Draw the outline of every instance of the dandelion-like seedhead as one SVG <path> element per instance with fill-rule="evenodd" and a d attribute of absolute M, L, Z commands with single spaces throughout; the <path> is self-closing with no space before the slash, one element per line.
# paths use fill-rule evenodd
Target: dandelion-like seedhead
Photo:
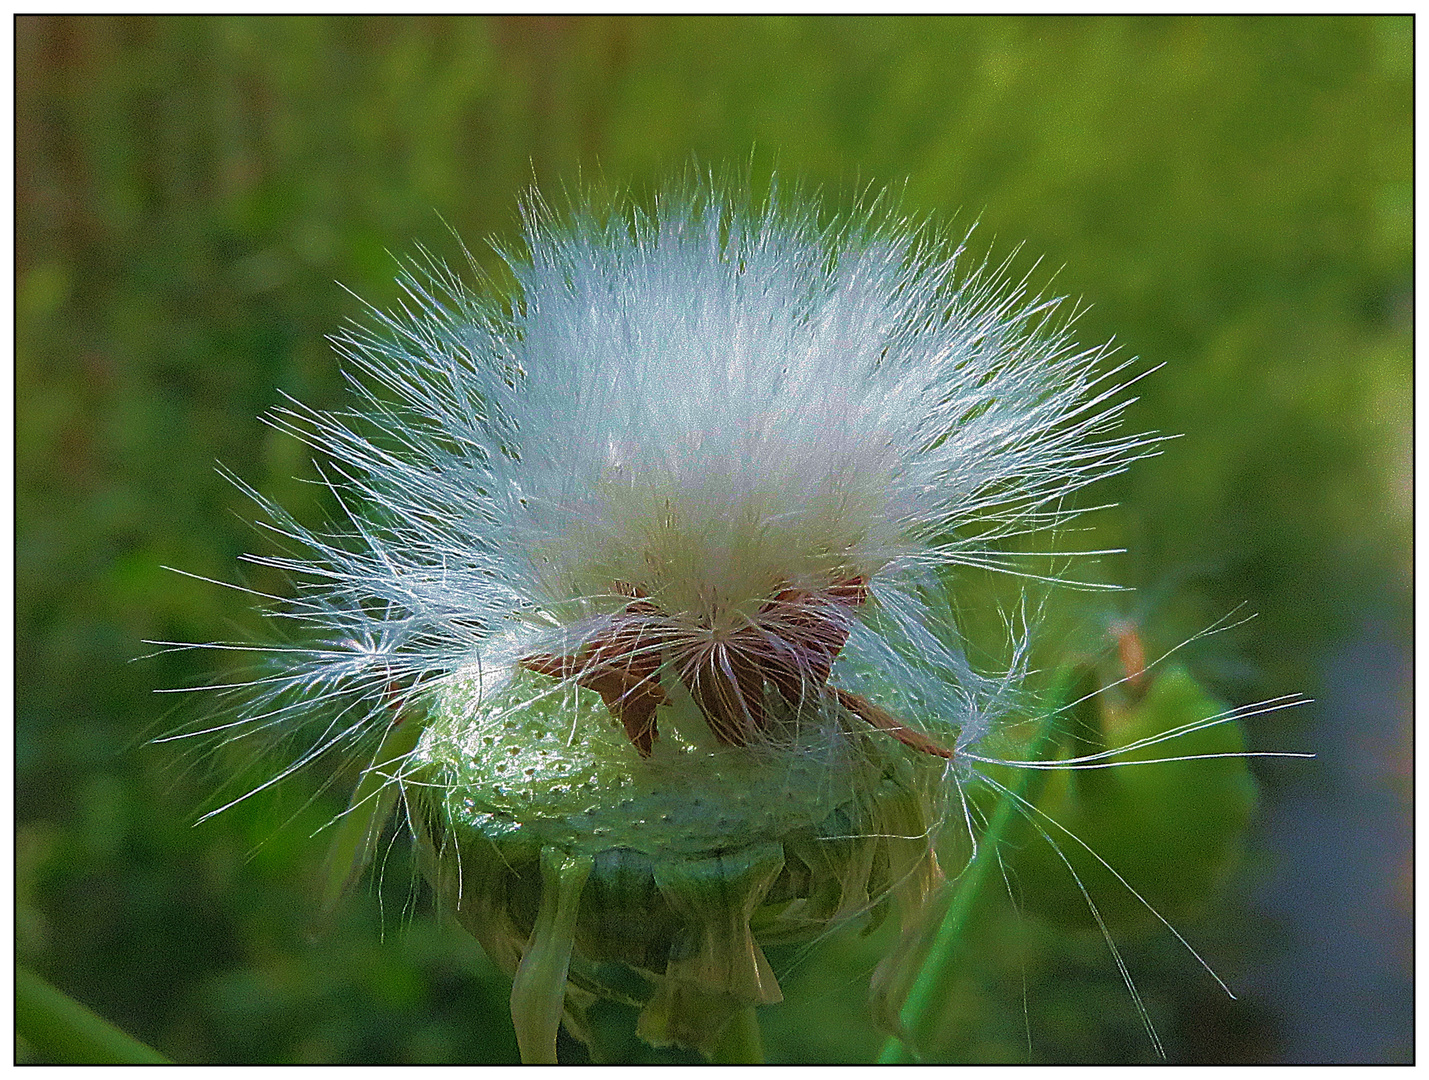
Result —
<path fill-rule="evenodd" d="M 1066 521 L 1065 498 L 1149 452 L 1153 439 L 1110 435 L 1127 403 L 1101 349 L 1079 350 L 1056 317 L 1058 301 L 1032 296 L 997 269 L 964 270 L 960 247 L 878 205 L 828 225 L 794 199 L 754 203 L 714 183 L 667 191 L 654 210 L 577 208 L 560 220 L 534 198 L 526 207 L 526 251 L 505 255 L 517 285 L 508 295 L 472 292 L 444 265 L 425 257 L 403 274 L 404 308 L 334 339 L 359 403 L 350 413 L 320 413 L 295 402 L 272 419 L 326 455 L 325 478 L 347 517 L 331 532 L 312 531 L 251 490 L 282 538 L 305 554 L 253 559 L 296 576 L 299 594 L 276 611 L 322 645 L 284 650 L 246 713 L 250 728 L 290 728 L 308 718 L 320 726 L 314 751 L 343 748 L 385 722 L 392 695 L 477 666 L 497 683 L 524 666 L 594 686 L 629 719 L 642 750 L 649 709 L 664 701 L 653 674 L 663 663 L 697 699 L 722 742 L 740 744 L 768 732 L 763 682 L 795 705 L 828 686 L 834 660 L 887 672 L 931 695 L 920 721 L 977 741 L 990 720 L 975 701 L 993 687 L 968 666 L 939 606 L 949 569 L 1018 569 L 996 542 Z"/>
<path fill-rule="evenodd" d="M 980 745 L 1017 706 L 1029 648 L 1025 627 L 1014 635 L 1011 664 L 991 671 L 969 661 L 956 613 L 958 581 L 969 571 L 1031 573 L 1006 541 L 1065 525 L 1079 489 L 1155 451 L 1154 437 L 1119 434 L 1128 366 L 1071 340 L 1068 314 L 996 265 L 966 266 L 963 247 L 878 199 L 830 222 L 803 196 L 751 200 L 732 185 L 695 180 L 664 190 L 651 211 L 622 201 L 555 214 L 535 196 L 526 204 L 524 247 L 502 252 L 515 284 L 471 287 L 427 254 L 403 270 L 404 304 L 334 338 L 357 402 L 348 412 L 320 412 L 293 401 L 271 421 L 314 447 L 341 517 L 325 530 L 309 528 L 245 485 L 290 554 L 252 559 L 293 575 L 298 591 L 271 611 L 299 627 L 253 682 L 225 689 L 243 702 L 219 730 L 234 738 L 292 737 L 300 748 L 274 782 L 324 754 L 356 756 L 368 769 L 350 816 L 389 806 L 400 788 L 438 892 L 517 980 L 512 1005 L 528 1058 L 554 1055 L 554 1015 L 581 1031 L 580 1002 L 620 994 L 641 1005 L 645 1037 L 712 1049 L 739 1006 L 778 998 L 757 942 L 817 931 L 894 893 L 907 929 L 938 876 L 932 838 L 945 815 L 973 822 L 947 800 Z M 644 992 L 610 990 L 611 963 L 644 981 Z"/>

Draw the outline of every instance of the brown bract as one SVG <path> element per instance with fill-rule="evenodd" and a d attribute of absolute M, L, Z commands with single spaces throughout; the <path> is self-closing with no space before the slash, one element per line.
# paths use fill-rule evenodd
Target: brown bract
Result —
<path fill-rule="evenodd" d="M 819 591 L 786 588 L 764 603 L 756 617 L 734 631 L 693 635 L 679 629 L 643 589 L 620 582 L 614 588 L 632 601 L 603 630 L 571 655 L 535 654 L 520 659 L 522 667 L 556 679 L 573 679 L 579 685 L 596 691 L 642 756 L 649 756 L 657 736 L 656 709 L 669 699 L 658 678 L 664 656 L 691 695 L 720 745 L 743 746 L 768 731 L 771 721 L 766 708 L 765 685 L 771 686 L 792 711 L 829 693 L 848 712 L 917 751 L 949 759 L 954 753 L 855 693 L 827 686 L 834 661 L 847 641 L 852 610 L 868 598 L 867 579 L 859 575 Z"/>

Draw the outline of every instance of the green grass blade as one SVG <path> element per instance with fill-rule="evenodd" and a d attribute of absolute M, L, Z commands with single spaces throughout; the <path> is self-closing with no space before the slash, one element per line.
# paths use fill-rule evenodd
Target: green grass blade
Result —
<path fill-rule="evenodd" d="M 169 1064 L 167 1059 L 26 969 L 17 966 L 15 973 L 15 1016 L 16 1034 L 27 1042 L 44 1059 L 59 1064 Z"/>

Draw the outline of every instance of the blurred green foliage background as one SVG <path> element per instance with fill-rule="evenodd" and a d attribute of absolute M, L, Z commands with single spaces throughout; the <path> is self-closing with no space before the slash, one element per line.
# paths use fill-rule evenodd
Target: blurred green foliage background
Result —
<path fill-rule="evenodd" d="M 1259 763 L 1264 809 L 1247 864 L 1216 906 L 1177 922 L 1242 996 L 1229 1002 L 1165 933 L 1122 940 L 1172 1058 L 1182 1060 L 1408 1060 L 1410 1043 L 1409 742 L 1412 20 L 1408 19 L 21 19 L 16 22 L 16 949 L 19 960 L 177 1061 L 514 1061 L 505 984 L 463 934 L 437 922 L 397 840 L 381 881 L 314 937 L 314 876 L 347 775 L 309 776 L 193 827 L 232 764 L 145 741 L 196 715 L 153 690 L 201 684 L 224 672 L 219 654 L 177 653 L 133 663 L 147 640 L 206 641 L 264 634 L 245 596 L 162 568 L 282 591 L 283 582 L 237 566 L 244 550 L 269 550 L 216 460 L 301 514 L 315 508 L 307 452 L 257 419 L 286 392 L 320 408 L 343 404 L 342 379 L 324 336 L 362 312 L 335 281 L 381 306 L 395 300 L 393 257 L 421 243 L 456 258 L 446 221 L 471 245 L 517 234 L 517 199 L 533 181 L 549 193 L 592 175 L 642 192 L 695 160 L 793 176 L 845 203 L 866 186 L 901 185 L 906 209 L 977 227 L 973 247 L 1013 261 L 1089 304 L 1078 335 L 1167 366 L 1141 384 L 1132 426 L 1186 434 L 1097 496 L 1121 501 L 1086 545 L 1130 547 L 1100 572 L 1138 590 L 1113 611 L 1088 598 L 1091 621 L 1129 614 L 1164 648 L 1245 601 L 1262 617 L 1192 658 L 1201 677 L 1233 702 L 1304 690 L 1321 703 L 1250 725 L 1252 746 L 1320 751 L 1314 764 Z M 1056 929 L 993 904 L 948 1021 L 945 1053 L 955 1060 L 1140 1060 L 1151 1053 L 1101 939 Z M 869 1060 L 880 1042 L 861 1005 L 872 954 L 854 937 L 780 959 L 787 1001 L 764 1016 L 771 1060 Z"/>

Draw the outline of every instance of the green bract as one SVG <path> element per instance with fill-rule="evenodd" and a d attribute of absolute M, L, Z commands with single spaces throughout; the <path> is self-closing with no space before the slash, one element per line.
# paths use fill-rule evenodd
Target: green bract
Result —
<path fill-rule="evenodd" d="M 440 699 L 402 775 L 427 874 L 438 894 L 496 963 L 514 976 L 512 1011 L 524 1060 L 554 1062 L 556 1029 L 563 1018 L 572 1034 L 586 1039 L 585 1009 L 600 997 L 640 1006 L 639 1034 L 654 1045 L 678 1044 L 714 1054 L 732 1021 L 750 1008 L 782 998 L 760 944 L 809 939 L 842 919 L 877 910 L 891 896 L 906 927 L 913 923 L 940 874 L 932 848 L 943 762 L 920 757 L 830 711 L 789 745 L 717 749 L 699 744 L 699 723 L 682 723 L 679 705 L 662 713 L 661 736 L 649 758 L 639 756 L 593 692 L 523 673 L 493 692 L 474 670 Z"/>
<path fill-rule="evenodd" d="M 1078 729 L 1082 744 L 1065 753 L 1108 752 L 1103 768 L 1067 769 L 1048 773 L 1036 802 L 1044 828 L 1061 853 L 1027 827 L 1010 861 L 1027 885 L 1024 896 L 1027 907 L 1061 924 L 1093 928 L 1098 916 L 1111 926 L 1155 925 L 1163 917 L 1188 917 L 1206 902 L 1236 862 L 1257 798 L 1256 785 L 1248 767 L 1243 726 L 1228 719 L 1234 711 L 1207 692 L 1183 666 L 1170 664 L 1153 675 L 1143 697 L 1118 708 L 1103 694 L 1088 703 L 1089 720 Z M 1091 888 L 1097 899 L 1098 915 L 1089 906 L 1082 887 Z M 1182 732 L 1171 742 L 1147 742 L 1174 730 Z"/>

